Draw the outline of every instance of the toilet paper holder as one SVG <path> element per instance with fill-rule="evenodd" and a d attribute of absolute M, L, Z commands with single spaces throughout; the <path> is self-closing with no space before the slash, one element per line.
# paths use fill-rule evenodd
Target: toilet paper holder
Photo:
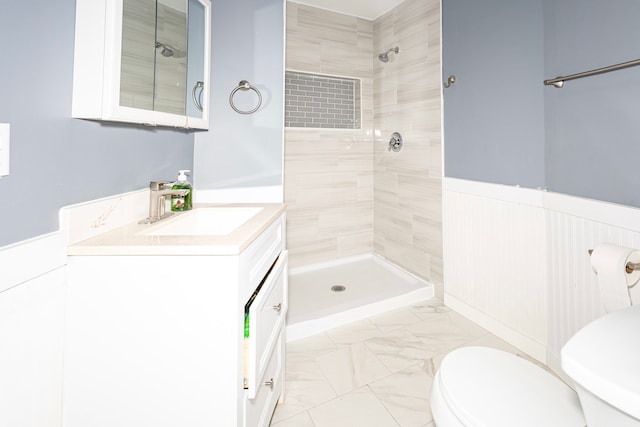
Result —
<path fill-rule="evenodd" d="M 626 270 L 626 273 L 630 274 L 635 270 L 640 270 L 640 263 L 627 262 L 625 270 Z M 593 251 L 593 249 L 589 249 L 588 251 L 589 255 L 591 255 Z"/>

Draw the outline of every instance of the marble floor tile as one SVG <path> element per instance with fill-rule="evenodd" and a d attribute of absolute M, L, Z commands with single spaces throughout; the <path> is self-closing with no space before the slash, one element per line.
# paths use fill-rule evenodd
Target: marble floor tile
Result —
<path fill-rule="evenodd" d="M 435 356 L 436 354 L 423 340 L 406 329 L 400 329 L 383 334 L 365 341 L 365 344 L 388 369 L 392 372 L 396 372 L 422 362 Z"/>
<path fill-rule="evenodd" d="M 356 343 L 321 356 L 316 359 L 323 373 L 335 391 L 339 395 L 349 392 L 378 379 L 385 377 L 391 373 L 378 359 L 372 351 L 368 349 L 364 343 Z"/>
<path fill-rule="evenodd" d="M 488 331 L 468 319 L 460 314 L 454 311 L 450 311 L 445 314 L 451 319 L 453 323 L 467 331 L 471 336 L 476 337 L 480 337 L 488 334 Z"/>
<path fill-rule="evenodd" d="M 380 331 L 385 332 L 396 330 L 409 325 L 419 322 L 422 319 L 414 313 L 411 307 L 405 307 L 397 309 L 375 316 L 368 318 Z"/>
<path fill-rule="evenodd" d="M 284 390 L 284 402 L 278 404 L 275 411 L 272 421 L 274 423 L 298 414 L 336 397 L 337 394 L 323 373 L 320 367 L 311 355 L 297 354 L 293 353 L 287 355 Z"/>
<path fill-rule="evenodd" d="M 432 420 L 429 398 L 433 380 L 433 374 L 431 362 L 427 361 L 398 372 L 370 384 L 369 387 L 398 423 L 403 427 L 421 427 Z"/>
<path fill-rule="evenodd" d="M 375 324 L 368 319 L 365 320 L 354 322 L 344 326 L 327 331 L 326 333 L 334 344 L 339 345 L 348 345 L 360 342 L 378 335 L 382 332 Z"/>
<path fill-rule="evenodd" d="M 310 356 L 314 358 L 333 351 L 343 346 L 341 345 L 336 345 L 329 337 L 326 333 L 321 333 L 309 337 L 290 342 L 286 344 L 286 352 L 287 356 L 293 355 L 297 355 L 301 357 L 305 357 Z"/>
<path fill-rule="evenodd" d="M 285 377 L 287 381 L 296 381 L 300 382 L 305 381 L 327 381 L 327 379 L 323 373 L 318 363 L 314 354 L 293 353 L 286 356 Z"/>
<path fill-rule="evenodd" d="M 310 410 L 309 412 L 316 427 L 398 427 L 399 425 L 376 397 L 370 389 L 365 386 Z"/>
<path fill-rule="evenodd" d="M 432 299 L 402 309 L 394 310 L 307 338 L 288 343 L 285 382 L 285 401 L 277 406 L 271 422 L 273 427 L 435 427 L 430 411 L 429 400 L 433 377 L 442 360 L 449 351 L 462 346 L 476 345 L 497 348 L 530 359 L 527 355 L 455 312 L 443 306 L 440 300 Z"/>
<path fill-rule="evenodd" d="M 324 381 L 285 381 L 285 398 L 284 402 L 277 405 L 273 417 L 272 422 L 277 422 L 298 414 L 329 400 L 336 397 L 336 393 L 328 382 Z"/>
<path fill-rule="evenodd" d="M 449 312 L 445 313 L 437 313 L 419 323 L 409 326 L 406 329 L 422 340 L 427 346 L 432 351 L 437 355 L 442 353 L 447 352 L 487 333 L 481 328 L 477 326 L 473 327 L 471 321 L 468 325 L 463 323 L 455 312 Z"/>
<path fill-rule="evenodd" d="M 270 425 L 273 427 L 315 427 L 315 425 L 311 419 L 307 411 L 275 423 L 272 422 Z"/>
<path fill-rule="evenodd" d="M 451 311 L 450 307 L 446 307 L 441 299 L 435 297 L 428 300 L 422 301 L 418 303 L 414 304 L 409 307 L 412 312 L 418 317 L 422 319 L 425 319 L 434 314 L 443 313 Z"/>

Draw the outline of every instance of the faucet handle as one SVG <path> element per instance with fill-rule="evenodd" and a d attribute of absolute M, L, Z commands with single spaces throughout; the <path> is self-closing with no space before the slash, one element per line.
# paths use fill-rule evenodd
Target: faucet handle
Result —
<path fill-rule="evenodd" d="M 151 181 L 150 184 L 150 190 L 155 191 L 157 191 L 165 189 L 165 185 L 172 184 L 174 184 L 172 182 L 164 181 Z"/>

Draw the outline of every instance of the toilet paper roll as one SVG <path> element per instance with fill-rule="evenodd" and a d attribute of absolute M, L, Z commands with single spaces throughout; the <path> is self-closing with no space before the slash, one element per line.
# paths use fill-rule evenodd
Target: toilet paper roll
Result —
<path fill-rule="evenodd" d="M 592 267 L 598 276 L 598 282 L 603 303 L 606 311 L 610 312 L 631 306 L 631 302 L 629 288 L 640 280 L 640 270 L 635 270 L 631 273 L 626 273 L 626 266 L 628 262 L 632 262 L 636 263 L 640 262 L 640 251 L 631 248 L 608 244 L 602 244 L 594 248 L 591 257 L 591 263 Z"/>

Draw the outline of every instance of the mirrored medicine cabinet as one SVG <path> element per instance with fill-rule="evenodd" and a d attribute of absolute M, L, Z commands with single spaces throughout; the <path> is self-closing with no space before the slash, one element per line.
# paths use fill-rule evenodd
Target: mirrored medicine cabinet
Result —
<path fill-rule="evenodd" d="M 210 0 L 77 0 L 72 113 L 72 117 L 97 120 L 138 123 L 148 125 L 208 129 L 209 115 L 210 40 L 211 5 Z"/>

